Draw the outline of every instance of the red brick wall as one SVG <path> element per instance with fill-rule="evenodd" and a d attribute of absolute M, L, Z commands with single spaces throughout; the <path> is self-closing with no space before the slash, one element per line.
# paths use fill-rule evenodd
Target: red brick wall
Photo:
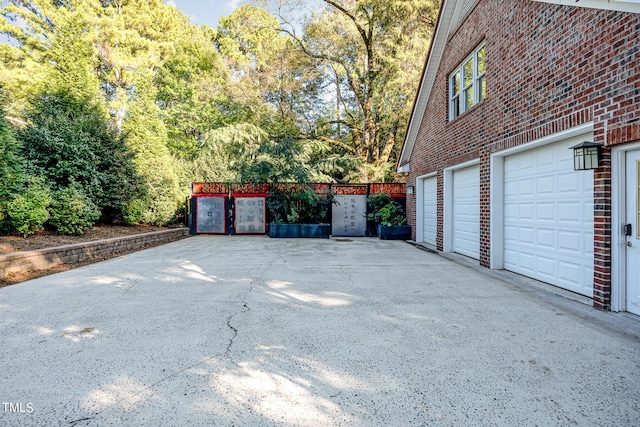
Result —
<path fill-rule="evenodd" d="M 408 184 L 415 184 L 417 176 L 438 171 L 438 250 L 443 248 L 442 224 L 443 214 L 443 169 L 476 158 L 480 158 L 481 223 L 480 240 L 480 264 L 488 267 L 490 262 L 490 154 L 589 122 L 594 122 L 595 141 L 608 147 L 640 139 L 640 15 L 570 6 L 562 6 L 524 0 L 481 0 L 465 20 L 449 38 L 410 160 L 411 168 Z M 594 193 L 595 210 L 594 243 L 595 257 L 594 306 L 603 309 L 610 308 L 611 274 L 611 178 L 609 150 L 605 149 L 605 167 L 595 172 Z M 487 53 L 487 98 L 454 120 L 448 121 L 448 75 L 484 40 Z M 410 196 L 407 201 L 409 219 L 415 233 L 415 196 Z"/>

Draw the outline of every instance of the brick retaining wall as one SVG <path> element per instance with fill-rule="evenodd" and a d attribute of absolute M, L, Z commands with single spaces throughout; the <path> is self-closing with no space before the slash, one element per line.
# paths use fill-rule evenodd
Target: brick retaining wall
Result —
<path fill-rule="evenodd" d="M 103 256 L 120 253 L 124 251 L 141 249 L 147 246 L 169 243 L 188 235 L 188 228 L 173 229 L 115 238 L 49 248 L 34 251 L 16 252 L 0 256 L 0 280 L 12 273 L 33 271 L 47 269 L 60 264 L 71 264 Z"/>

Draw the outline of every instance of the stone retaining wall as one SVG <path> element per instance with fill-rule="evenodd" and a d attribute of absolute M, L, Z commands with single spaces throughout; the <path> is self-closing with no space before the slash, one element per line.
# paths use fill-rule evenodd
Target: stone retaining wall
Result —
<path fill-rule="evenodd" d="M 0 255 L 0 279 L 17 272 L 26 272 L 47 269 L 60 264 L 70 264 L 90 259 L 131 250 L 137 250 L 148 246 L 162 244 L 177 240 L 188 235 L 188 228 L 173 229 L 101 240 L 70 245 L 49 248 L 33 251 L 17 252 L 4 255 Z"/>

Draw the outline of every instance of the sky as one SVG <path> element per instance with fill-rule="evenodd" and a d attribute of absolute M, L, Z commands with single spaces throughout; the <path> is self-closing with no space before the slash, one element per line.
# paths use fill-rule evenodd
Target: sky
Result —
<path fill-rule="evenodd" d="M 237 8 L 247 2 L 242 0 L 165 0 L 166 4 L 174 6 L 185 13 L 190 19 L 193 24 L 201 25 L 205 24 L 217 29 L 218 20 L 222 17 L 230 15 Z"/>

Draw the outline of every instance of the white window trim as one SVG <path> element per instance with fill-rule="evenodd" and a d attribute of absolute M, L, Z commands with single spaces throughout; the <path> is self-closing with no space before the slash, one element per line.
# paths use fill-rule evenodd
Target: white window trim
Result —
<path fill-rule="evenodd" d="M 484 42 L 475 48 L 473 52 L 462 61 L 449 75 L 448 80 L 449 94 L 448 98 L 449 104 L 449 122 L 463 114 L 467 109 L 465 92 L 469 87 L 473 87 L 473 96 L 471 108 L 482 100 L 480 97 L 479 83 L 480 79 L 486 75 L 486 64 L 484 73 L 478 74 L 478 62 L 477 57 L 480 50 L 486 46 Z M 473 60 L 473 74 L 470 85 L 464 85 L 464 66 L 469 60 Z M 457 73 L 460 77 L 459 86 L 460 90 L 458 94 L 454 93 L 454 88 L 453 79 Z M 459 105 L 458 115 L 454 115 L 454 102 Z M 485 65 L 486 63 L 486 50 L 485 52 Z M 486 86 L 486 77 L 485 84 Z"/>

